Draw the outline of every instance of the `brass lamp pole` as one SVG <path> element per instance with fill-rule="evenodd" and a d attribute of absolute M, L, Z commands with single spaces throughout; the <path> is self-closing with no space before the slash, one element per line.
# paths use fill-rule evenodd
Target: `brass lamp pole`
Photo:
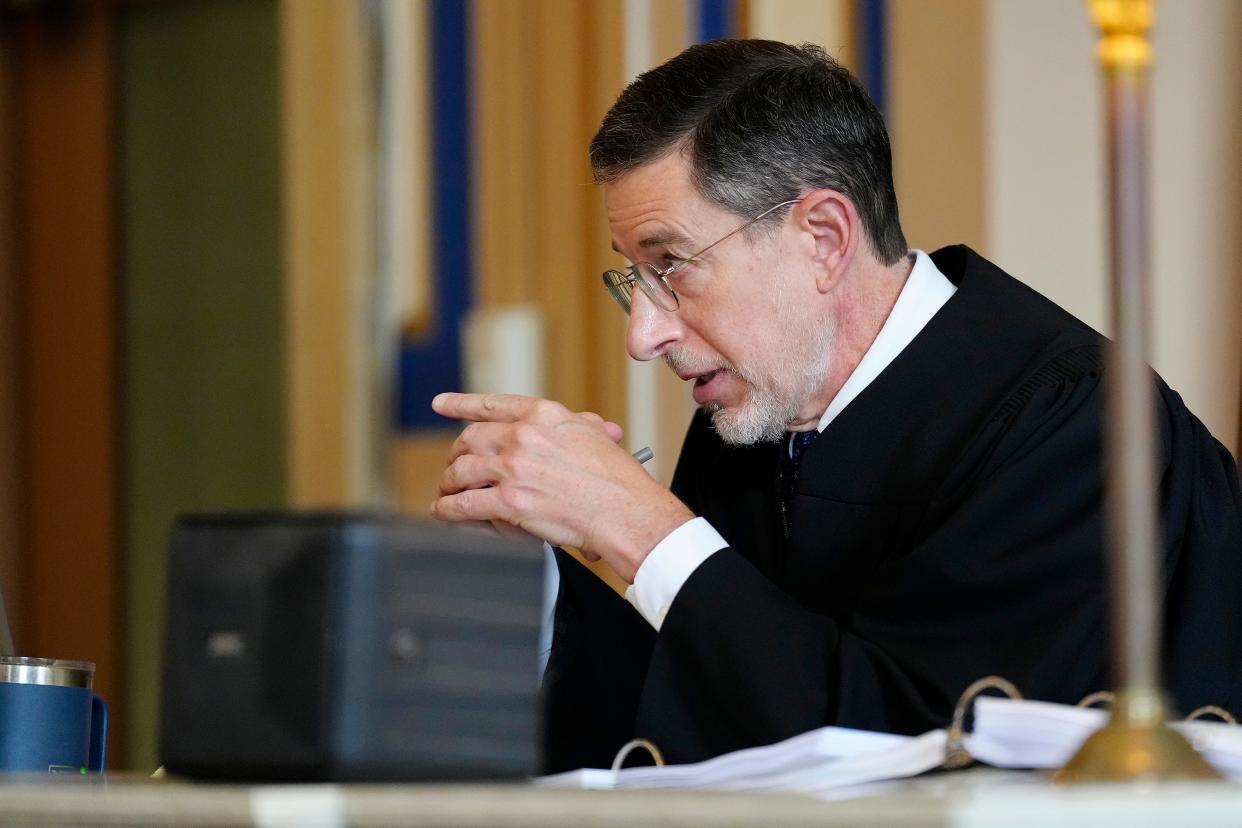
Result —
<path fill-rule="evenodd" d="M 1145 357 L 1148 271 L 1146 175 L 1146 97 L 1151 48 L 1147 35 L 1154 16 L 1154 0 L 1088 0 L 1091 14 L 1101 33 L 1098 50 L 1106 85 L 1110 200 L 1110 258 L 1116 343 L 1109 358 L 1106 435 L 1113 661 L 1118 690 L 1108 724 L 1091 737 L 1054 779 L 1067 782 L 1216 778 L 1217 774 L 1181 736 L 1167 727 L 1168 709 L 1160 686 L 1160 603 L 1158 585 L 1159 542 L 1153 384 Z"/>

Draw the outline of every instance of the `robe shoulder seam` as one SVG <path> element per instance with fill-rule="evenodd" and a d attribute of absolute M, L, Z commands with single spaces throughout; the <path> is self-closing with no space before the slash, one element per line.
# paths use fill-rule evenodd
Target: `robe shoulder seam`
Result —
<path fill-rule="evenodd" d="M 1098 345 L 1081 345 L 1057 355 L 1033 371 L 997 408 L 989 420 L 994 423 L 1006 420 L 1025 407 L 1041 389 L 1067 382 L 1078 382 L 1087 377 L 1097 377 L 1103 372 L 1103 355 Z"/>

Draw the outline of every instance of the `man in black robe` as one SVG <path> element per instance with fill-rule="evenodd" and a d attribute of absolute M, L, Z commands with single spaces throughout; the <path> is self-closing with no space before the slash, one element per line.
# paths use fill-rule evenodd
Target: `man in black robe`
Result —
<path fill-rule="evenodd" d="M 691 425 L 670 493 L 651 480 L 620 447 L 617 426 L 546 401 L 504 396 L 443 395 L 434 402 L 439 413 L 473 421 L 455 444 L 433 512 L 446 520 L 495 520 L 604 559 L 632 586 L 623 600 L 563 552 L 553 648 L 544 683 L 548 704 L 548 770 L 607 765 L 618 747 L 633 736 L 650 738 L 674 762 L 693 761 L 831 724 L 906 733 L 944 726 L 962 689 L 982 675 L 1003 674 L 1031 698 L 1070 703 L 1110 685 L 1102 501 L 1102 337 L 964 246 L 927 253 L 908 250 L 899 225 L 884 122 L 855 80 L 819 50 L 761 41 L 719 41 L 694 47 L 637 80 L 620 96 L 591 145 L 593 169 L 603 188 L 615 247 L 635 264 L 605 274 L 605 284 L 630 317 L 626 347 L 635 359 L 665 358 L 704 408 Z M 1242 508 L 1234 460 L 1157 377 L 1166 679 L 1177 707 L 1242 704 L 1242 619 L 1231 602 L 1242 589 Z"/>

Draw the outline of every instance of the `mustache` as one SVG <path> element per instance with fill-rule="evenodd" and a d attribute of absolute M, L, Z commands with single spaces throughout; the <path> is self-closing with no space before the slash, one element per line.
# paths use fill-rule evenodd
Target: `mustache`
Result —
<path fill-rule="evenodd" d="M 724 371 L 744 378 L 740 371 L 727 360 L 720 357 L 699 356 L 686 351 L 675 350 L 667 352 L 664 356 L 664 360 L 671 370 L 680 375 L 704 373 L 714 371 Z"/>

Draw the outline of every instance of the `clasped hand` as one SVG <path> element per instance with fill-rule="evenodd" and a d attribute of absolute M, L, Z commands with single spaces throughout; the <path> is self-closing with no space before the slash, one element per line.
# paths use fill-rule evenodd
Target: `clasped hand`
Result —
<path fill-rule="evenodd" d="M 622 428 L 590 412 L 575 413 L 557 402 L 515 395 L 444 393 L 433 399 L 432 408 L 442 416 L 469 422 L 452 446 L 431 511 L 435 518 L 448 521 L 498 521 L 520 528 L 552 544 L 577 547 L 588 557 L 603 559 L 629 584 L 646 555 L 664 536 L 694 516 L 674 495 L 657 482 L 620 445 Z"/>

